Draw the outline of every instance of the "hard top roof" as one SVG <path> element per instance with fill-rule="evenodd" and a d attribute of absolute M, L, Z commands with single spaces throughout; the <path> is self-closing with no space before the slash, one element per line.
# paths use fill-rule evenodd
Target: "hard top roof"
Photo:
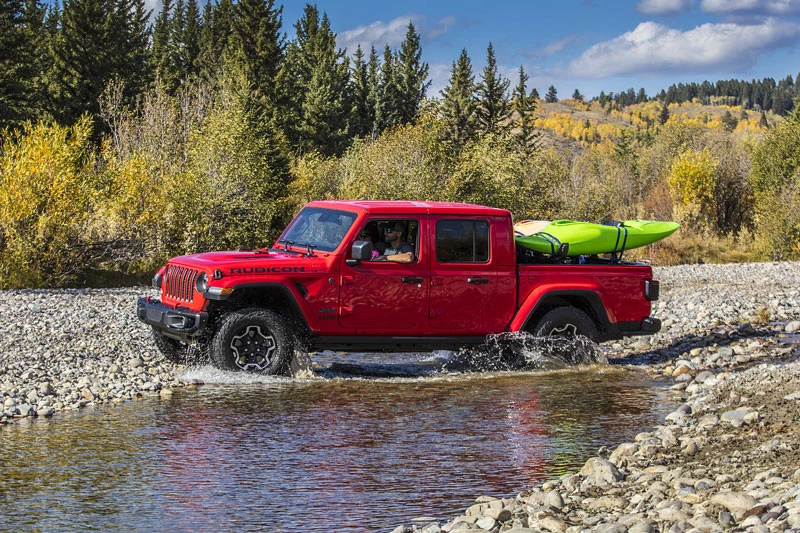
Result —
<path fill-rule="evenodd" d="M 389 200 L 327 200 L 310 202 L 308 206 L 327 207 L 335 209 L 358 210 L 364 210 L 370 214 L 385 215 L 425 214 L 478 215 L 509 216 L 509 211 L 502 209 L 472 204 L 452 202 Z"/>

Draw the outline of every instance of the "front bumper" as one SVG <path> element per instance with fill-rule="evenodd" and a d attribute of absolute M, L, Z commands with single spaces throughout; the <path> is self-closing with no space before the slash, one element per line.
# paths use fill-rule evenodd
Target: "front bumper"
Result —
<path fill-rule="evenodd" d="M 151 298 L 139 298 L 137 304 L 137 317 L 143 322 L 159 329 L 166 336 L 181 340 L 186 340 L 199 335 L 204 332 L 208 324 L 208 313 L 178 309 L 162 304 L 159 300 Z"/>

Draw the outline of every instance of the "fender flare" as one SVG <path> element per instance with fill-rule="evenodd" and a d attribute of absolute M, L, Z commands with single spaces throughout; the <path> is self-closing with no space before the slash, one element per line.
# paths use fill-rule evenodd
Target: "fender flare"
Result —
<path fill-rule="evenodd" d="M 605 333 L 613 329 L 609 319 L 606 309 L 598 292 L 589 287 L 584 287 L 568 289 L 551 289 L 544 287 L 532 292 L 520 307 L 517 315 L 511 323 L 509 329 L 513 331 L 523 331 L 536 324 L 541 316 L 551 309 L 563 306 L 571 306 L 583 310 L 595 321 L 600 337 L 604 337 Z"/>
<path fill-rule="evenodd" d="M 222 303 L 222 307 L 233 305 L 238 306 L 249 306 L 262 307 L 276 311 L 303 328 L 307 332 L 311 331 L 311 326 L 299 302 L 302 296 L 299 290 L 280 282 L 249 282 L 231 285 L 233 291 Z M 258 292 L 278 294 L 277 305 L 269 306 L 262 300 L 250 300 L 246 298 Z"/>

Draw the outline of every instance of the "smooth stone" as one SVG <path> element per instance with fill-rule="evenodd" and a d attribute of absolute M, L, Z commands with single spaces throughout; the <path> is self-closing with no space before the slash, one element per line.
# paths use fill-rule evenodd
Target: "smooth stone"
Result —
<path fill-rule="evenodd" d="M 710 497 L 711 502 L 721 505 L 730 511 L 734 518 L 738 521 L 752 508 L 759 504 L 756 499 L 748 494 L 741 492 L 721 492 Z"/>
<path fill-rule="evenodd" d="M 746 417 L 754 411 L 750 408 L 746 407 L 742 407 L 734 410 L 724 412 L 720 418 L 723 422 L 728 422 L 734 427 L 741 427 L 745 422 Z"/>

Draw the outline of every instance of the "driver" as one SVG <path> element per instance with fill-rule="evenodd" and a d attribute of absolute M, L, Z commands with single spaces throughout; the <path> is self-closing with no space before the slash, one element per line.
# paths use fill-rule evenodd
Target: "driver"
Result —
<path fill-rule="evenodd" d="M 405 241 L 406 227 L 403 222 L 398 221 L 391 225 L 386 227 L 384 239 L 386 244 L 386 248 L 382 255 L 375 260 L 383 260 L 401 263 L 412 263 L 415 259 L 413 248 Z"/>

